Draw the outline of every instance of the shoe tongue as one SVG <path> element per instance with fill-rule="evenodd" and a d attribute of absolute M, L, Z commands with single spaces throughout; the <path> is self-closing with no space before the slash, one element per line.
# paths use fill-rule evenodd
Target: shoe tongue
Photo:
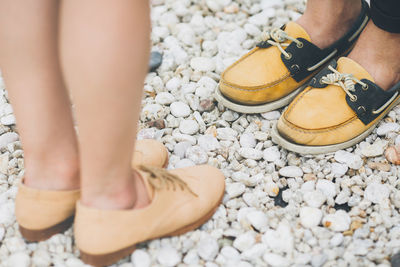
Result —
<path fill-rule="evenodd" d="M 375 82 L 371 75 L 360 65 L 358 63 L 351 59 L 346 57 L 341 57 L 337 62 L 337 70 L 342 73 L 346 73 L 353 74 L 356 78 L 360 80 L 363 79 L 367 79 L 373 82 Z"/>
<path fill-rule="evenodd" d="M 286 24 L 285 31 L 287 34 L 288 32 L 288 35 L 294 38 L 303 38 L 311 42 L 311 39 L 307 32 L 305 31 L 303 27 L 302 27 L 298 24 L 294 22 L 289 22 Z"/>

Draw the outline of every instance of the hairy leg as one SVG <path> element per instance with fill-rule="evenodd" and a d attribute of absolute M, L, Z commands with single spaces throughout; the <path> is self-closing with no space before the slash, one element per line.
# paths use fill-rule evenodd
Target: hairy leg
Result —
<path fill-rule="evenodd" d="M 78 125 L 81 169 L 82 203 L 94 207 L 108 209 L 116 209 L 138 207 L 146 205 L 148 200 L 142 180 L 131 170 L 131 163 L 135 137 L 141 102 L 143 83 L 148 67 L 150 22 L 149 17 L 149 2 L 142 1 L 121 0 L 117 1 L 101 0 L 68 0 L 62 2 L 61 13 L 61 53 L 62 63 L 67 85 L 71 91 L 76 110 L 76 116 Z"/>
<path fill-rule="evenodd" d="M 69 98 L 64 85 L 59 64 L 57 46 L 58 16 L 58 1 L 50 0 L 41 0 L 21 1 L 5 0 L 0 2 L 0 64 L 17 120 L 17 124 L 25 155 L 25 185 L 41 189 L 75 189 L 79 187 L 79 162 L 76 135 L 74 130 Z"/>
<path fill-rule="evenodd" d="M 359 14 L 361 9 L 361 0 L 308 0 L 305 12 L 297 21 L 309 34 L 313 43 L 321 48 L 325 48 L 332 44 L 345 34 L 350 28 Z"/>

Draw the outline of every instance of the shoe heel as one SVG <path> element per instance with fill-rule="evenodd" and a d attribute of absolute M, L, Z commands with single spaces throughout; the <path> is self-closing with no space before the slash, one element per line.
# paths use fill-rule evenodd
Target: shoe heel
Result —
<path fill-rule="evenodd" d="M 97 267 L 101 267 L 110 265 L 114 264 L 119 260 L 125 257 L 130 255 L 136 248 L 136 245 L 133 245 L 124 249 L 111 253 L 95 255 L 86 253 L 82 251 L 80 251 L 80 257 L 82 261 L 86 264 L 88 264 Z"/>
<path fill-rule="evenodd" d="M 73 216 L 72 216 L 58 224 L 48 228 L 39 230 L 34 230 L 26 228 L 19 226 L 19 228 L 20 232 L 25 239 L 30 242 L 36 242 L 43 241 L 48 239 L 52 236 L 56 234 L 61 233 L 67 230 L 72 224 L 73 220 Z"/>

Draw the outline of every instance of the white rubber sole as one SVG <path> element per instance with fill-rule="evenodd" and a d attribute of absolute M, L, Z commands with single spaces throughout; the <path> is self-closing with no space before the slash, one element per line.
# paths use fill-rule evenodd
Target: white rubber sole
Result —
<path fill-rule="evenodd" d="M 219 87 L 216 91 L 214 95 L 215 99 L 224 106 L 234 111 L 242 113 L 249 114 L 263 113 L 278 109 L 289 104 L 296 96 L 308 86 L 308 81 L 304 84 L 291 93 L 284 97 L 280 99 L 273 102 L 268 103 L 259 105 L 245 105 L 236 103 L 228 99 L 220 92 Z"/>
<path fill-rule="evenodd" d="M 384 118 L 389 111 L 398 104 L 400 103 L 400 97 L 398 97 L 386 111 L 382 113 L 379 120 L 364 132 L 356 137 L 352 139 L 342 143 L 332 145 L 322 146 L 311 146 L 301 145 L 294 143 L 290 142 L 280 135 L 277 129 L 276 122 L 272 129 L 271 136 L 273 142 L 290 151 L 298 153 L 304 155 L 308 155 L 325 154 L 335 152 L 339 150 L 348 148 L 360 142 L 366 138 L 375 128 L 382 118 Z"/>

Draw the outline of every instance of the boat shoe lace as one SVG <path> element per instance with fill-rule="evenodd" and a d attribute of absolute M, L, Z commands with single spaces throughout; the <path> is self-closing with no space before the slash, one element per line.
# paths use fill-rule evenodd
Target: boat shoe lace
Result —
<path fill-rule="evenodd" d="M 299 48 L 303 47 L 303 43 L 295 38 L 290 36 L 286 32 L 279 28 L 274 28 L 269 31 L 263 31 L 260 38 L 262 42 L 266 42 L 272 46 L 274 46 L 278 48 L 283 55 L 284 55 L 286 59 L 290 59 L 292 56 L 290 53 L 286 52 L 284 48 L 282 47 L 286 47 L 290 45 L 290 44 L 285 42 L 289 40 L 296 43 L 296 44 Z"/>
<path fill-rule="evenodd" d="M 327 67 L 333 72 L 321 78 L 320 83 L 331 85 L 335 85 L 341 87 L 350 98 L 350 100 L 354 102 L 357 100 L 357 96 L 351 92 L 355 92 L 355 87 L 356 83 L 360 84 L 364 90 L 368 90 L 368 84 L 365 83 L 354 77 L 354 75 L 346 73 L 341 73 L 331 66 Z M 382 106 L 378 109 L 371 112 L 374 114 L 378 114 L 381 112 L 392 102 L 393 98 L 397 96 L 398 92 L 396 92 L 389 101 L 388 101 Z"/>
<path fill-rule="evenodd" d="M 169 172 L 164 169 L 156 167 L 144 165 L 140 165 L 139 168 L 140 170 L 149 174 L 149 177 L 148 182 L 153 188 L 157 190 L 161 190 L 165 188 L 168 190 L 171 186 L 174 191 L 176 190 L 177 186 L 181 188 L 181 190 L 187 190 L 193 195 L 197 197 L 198 197 L 198 195 L 192 191 L 185 181 L 184 181 L 176 175 L 173 174 Z"/>

